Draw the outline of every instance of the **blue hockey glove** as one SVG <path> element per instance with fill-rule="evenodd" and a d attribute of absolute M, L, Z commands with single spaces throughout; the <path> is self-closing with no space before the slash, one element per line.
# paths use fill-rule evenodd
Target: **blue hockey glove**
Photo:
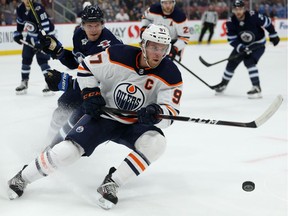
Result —
<path fill-rule="evenodd" d="M 160 119 L 158 119 L 157 116 L 158 115 L 162 113 L 162 111 L 161 107 L 157 104 L 151 104 L 146 107 L 142 108 L 141 109 L 137 111 L 138 122 L 142 124 L 153 125 L 158 123 L 162 120 Z"/>
<path fill-rule="evenodd" d="M 280 43 L 280 39 L 277 34 L 275 37 L 269 37 L 270 42 L 272 42 L 274 46 L 278 45 L 279 41 Z"/>
<path fill-rule="evenodd" d="M 41 41 L 38 41 L 33 43 L 34 47 L 33 49 L 34 53 L 35 53 L 42 52 L 40 51 L 44 48 L 43 47 L 40 42 Z"/>
<path fill-rule="evenodd" d="M 94 118 L 96 119 L 100 117 L 100 116 L 103 112 L 101 108 L 105 106 L 106 104 L 106 103 L 100 92 L 100 88 L 96 87 L 97 88 L 84 88 L 82 91 L 83 102 L 82 105 L 83 112 L 90 115 Z"/>
<path fill-rule="evenodd" d="M 239 53 L 245 53 L 246 55 L 250 55 L 252 52 L 252 50 L 248 49 L 250 48 L 244 45 L 242 43 L 237 50 Z"/>
<path fill-rule="evenodd" d="M 14 30 L 13 37 L 14 41 L 21 45 L 22 45 L 21 39 L 22 40 L 23 40 L 23 36 L 21 32 L 15 31 Z"/>
<path fill-rule="evenodd" d="M 252 52 L 252 51 L 249 47 L 245 47 L 244 51 L 246 55 L 250 55 Z"/>
<path fill-rule="evenodd" d="M 68 89 L 72 89 L 73 87 L 73 81 L 72 76 L 69 75 L 69 74 L 62 72 L 60 72 L 54 69 L 55 70 L 47 70 L 48 72 L 46 76 L 45 74 L 45 80 L 48 86 L 51 91 L 65 91 Z"/>
<path fill-rule="evenodd" d="M 43 47 L 43 51 L 49 54 L 50 54 L 53 59 L 57 59 L 61 58 L 64 52 L 64 50 L 60 41 L 57 40 L 55 36 L 51 35 L 48 35 L 40 37 L 40 40 Z"/>

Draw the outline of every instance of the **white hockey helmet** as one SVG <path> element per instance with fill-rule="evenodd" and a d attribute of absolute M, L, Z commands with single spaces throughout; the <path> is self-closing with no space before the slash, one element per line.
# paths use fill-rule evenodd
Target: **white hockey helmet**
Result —
<path fill-rule="evenodd" d="M 168 45 L 167 48 L 166 52 L 163 54 L 163 58 L 170 53 L 171 45 L 171 36 L 170 36 L 168 28 L 163 25 L 161 25 L 149 24 L 143 32 L 142 36 L 141 47 L 145 58 L 148 65 L 149 65 L 147 61 L 146 50 L 147 44 L 149 41 L 161 44 Z"/>
<path fill-rule="evenodd" d="M 160 0 L 160 3 L 164 2 L 169 1 L 174 3 L 175 6 L 176 2 L 175 0 Z"/>
<path fill-rule="evenodd" d="M 88 6 L 91 6 L 92 5 L 91 2 L 87 1 L 85 1 L 82 6 L 83 10 Z"/>
<path fill-rule="evenodd" d="M 142 40 L 147 41 L 151 41 L 162 44 L 170 44 L 171 42 L 171 38 L 169 32 L 169 30 L 163 25 L 161 25 L 149 24 L 144 31 L 142 35 Z"/>
<path fill-rule="evenodd" d="M 166 54 L 169 54 L 171 47 L 171 37 L 169 33 L 169 30 L 163 25 L 161 25 L 149 24 L 144 31 L 142 35 L 142 48 L 143 50 L 146 46 L 148 41 L 151 41 L 157 43 L 169 45 L 167 50 Z"/>
<path fill-rule="evenodd" d="M 168 1 L 172 1 L 175 5 L 176 3 L 176 1 L 174 0 L 160 0 L 160 3 Z"/>

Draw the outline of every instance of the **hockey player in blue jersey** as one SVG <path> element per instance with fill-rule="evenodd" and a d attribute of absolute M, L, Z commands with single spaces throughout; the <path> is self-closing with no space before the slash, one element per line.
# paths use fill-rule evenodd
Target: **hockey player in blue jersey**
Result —
<path fill-rule="evenodd" d="M 73 51 L 68 50 L 63 48 L 60 42 L 56 38 L 52 38 L 48 35 L 43 43 L 46 44 L 43 50 L 52 55 L 53 59 L 59 59 L 59 61 L 70 69 L 77 69 L 78 66 L 86 56 L 98 53 L 105 50 L 107 48 L 112 45 L 123 43 L 113 35 L 111 31 L 104 27 L 104 15 L 101 9 L 97 6 L 87 5 L 81 14 L 81 27 L 76 30 L 73 36 Z M 58 106 L 54 112 L 52 117 L 50 129 L 48 136 L 52 138 L 56 135 L 59 130 L 67 121 L 67 120 L 73 111 L 79 108 L 83 101 L 81 96 L 81 92 L 79 87 L 77 81 L 72 79 L 68 74 L 64 74 L 60 75 L 57 71 L 50 71 L 45 79 L 50 89 L 53 91 L 63 90 L 64 92 L 58 100 Z M 69 131 L 74 124 L 78 121 L 77 116 L 71 117 L 68 130 Z M 56 44 L 52 50 L 49 50 L 51 43 Z M 81 115 L 81 109 L 79 115 Z"/>
<path fill-rule="evenodd" d="M 232 78 L 235 70 L 239 64 L 243 61 L 246 68 L 247 68 L 252 85 L 252 89 L 247 92 L 248 98 L 253 99 L 262 97 L 261 93 L 261 89 L 257 64 L 262 55 L 264 54 L 266 41 L 264 29 L 268 31 L 269 35 L 270 43 L 271 41 L 275 47 L 278 44 L 280 40 L 270 18 L 264 15 L 258 13 L 254 11 L 246 11 L 244 3 L 242 0 L 236 0 L 233 5 L 233 11 L 234 15 L 229 19 L 227 21 L 227 33 L 228 41 L 234 48 L 230 55 L 230 56 L 234 56 L 240 53 L 244 53 L 239 58 L 233 59 L 228 62 L 221 81 L 218 85 L 214 86 L 215 91 L 219 93 L 223 92 L 226 88 L 229 82 Z"/>
<path fill-rule="evenodd" d="M 39 18 L 42 26 L 47 35 L 55 35 L 54 26 L 44 8 L 41 4 L 35 3 L 30 0 L 22 0 L 22 3 L 18 5 L 16 10 L 17 14 L 16 22 L 17 20 L 17 29 L 13 35 L 14 41 L 22 45 L 23 35 L 23 31 L 27 29 L 27 35 L 25 40 L 29 43 L 36 47 L 41 49 L 41 45 L 39 40 L 40 32 L 36 19 L 33 14 L 30 8 L 28 1 L 31 1 Z M 16 89 L 16 94 L 19 95 L 25 94 L 27 93 L 29 77 L 32 63 L 34 55 L 36 55 L 37 62 L 41 69 L 44 76 L 44 78 L 47 74 L 47 70 L 51 68 L 48 63 L 50 56 L 37 52 L 37 49 L 34 49 L 28 46 L 24 45 L 23 47 L 22 54 L 21 80 L 21 84 Z M 44 96 L 53 94 L 52 93 L 47 86 L 43 90 Z"/>
<path fill-rule="evenodd" d="M 27 185 L 52 173 L 57 169 L 71 164 L 84 156 L 90 156 L 98 145 L 109 140 L 127 147 L 132 150 L 117 168 L 112 167 L 102 183 L 95 192 L 99 195 L 98 204 L 105 209 L 109 209 L 118 203 L 117 191 L 120 187 L 143 172 L 164 153 L 166 145 L 166 140 L 161 129 L 170 126 L 174 121 L 156 118 L 158 114 L 162 114 L 177 116 L 179 112 L 182 92 L 182 80 L 180 71 L 174 63 L 166 56 L 171 47 L 169 33 L 167 27 L 150 24 L 143 32 L 141 44 L 141 48 L 125 45 L 115 45 L 98 54 L 86 57 L 80 65 L 77 77 L 84 101 L 82 107 L 86 113 L 70 131 L 64 141 L 41 153 L 36 159 L 26 166 L 8 182 L 9 186 L 9 199 L 15 199 L 22 196 Z M 105 106 L 127 110 L 136 111 L 137 116 L 130 117 L 102 111 Z M 114 163 L 110 158 L 109 162 Z"/>
<path fill-rule="evenodd" d="M 150 8 L 145 11 L 141 21 L 141 32 L 151 23 L 158 25 L 162 25 L 166 26 L 169 30 L 172 39 L 171 44 L 172 42 L 171 52 L 170 50 L 169 57 L 173 60 L 177 55 L 180 62 L 182 54 L 183 56 L 183 51 L 185 47 L 189 41 L 190 36 L 189 29 L 186 16 L 176 5 L 176 0 L 160 0 L 160 3 L 152 4 Z"/>

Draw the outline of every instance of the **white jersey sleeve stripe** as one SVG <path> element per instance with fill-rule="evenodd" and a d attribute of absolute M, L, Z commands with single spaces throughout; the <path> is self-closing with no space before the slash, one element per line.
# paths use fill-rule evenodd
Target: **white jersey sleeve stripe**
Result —
<path fill-rule="evenodd" d="M 165 105 L 165 106 L 170 112 L 173 116 L 177 116 L 178 114 L 178 112 L 172 107 L 168 105 Z"/>

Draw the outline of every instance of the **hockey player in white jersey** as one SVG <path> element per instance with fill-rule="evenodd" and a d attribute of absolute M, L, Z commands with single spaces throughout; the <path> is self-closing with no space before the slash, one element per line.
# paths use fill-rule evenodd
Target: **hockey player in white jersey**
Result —
<path fill-rule="evenodd" d="M 166 140 L 161 129 L 170 126 L 173 121 L 156 118 L 158 114 L 179 115 L 180 102 L 182 91 L 182 82 L 181 73 L 173 62 L 166 57 L 171 47 L 171 40 L 167 27 L 150 24 L 142 34 L 141 48 L 124 45 L 115 45 L 98 54 L 87 56 L 79 67 L 77 79 L 82 90 L 84 115 L 66 136 L 65 140 L 41 153 L 34 161 L 27 165 L 9 181 L 9 199 L 21 197 L 27 185 L 39 179 L 52 173 L 58 168 L 72 164 L 83 156 L 90 156 L 98 145 L 109 140 L 126 146 L 132 150 L 129 154 L 117 168 L 112 167 L 102 183 L 97 190 L 99 197 L 98 204 L 105 209 L 110 209 L 118 202 L 117 191 L 120 187 L 143 172 L 162 155 L 166 147 Z M 137 117 L 133 118 L 103 112 L 104 106 L 128 110 L 137 111 Z"/>
<path fill-rule="evenodd" d="M 179 57 L 179 61 L 181 61 L 181 56 L 183 55 L 183 51 L 186 45 L 189 41 L 190 35 L 186 16 L 176 5 L 176 0 L 160 0 L 160 2 L 152 5 L 145 11 L 141 21 L 141 31 L 143 32 L 146 27 L 151 23 L 158 25 L 165 25 L 169 30 L 172 39 L 171 43 L 172 43 L 171 51 L 170 51 L 169 55 L 172 61 L 177 55 Z"/>

